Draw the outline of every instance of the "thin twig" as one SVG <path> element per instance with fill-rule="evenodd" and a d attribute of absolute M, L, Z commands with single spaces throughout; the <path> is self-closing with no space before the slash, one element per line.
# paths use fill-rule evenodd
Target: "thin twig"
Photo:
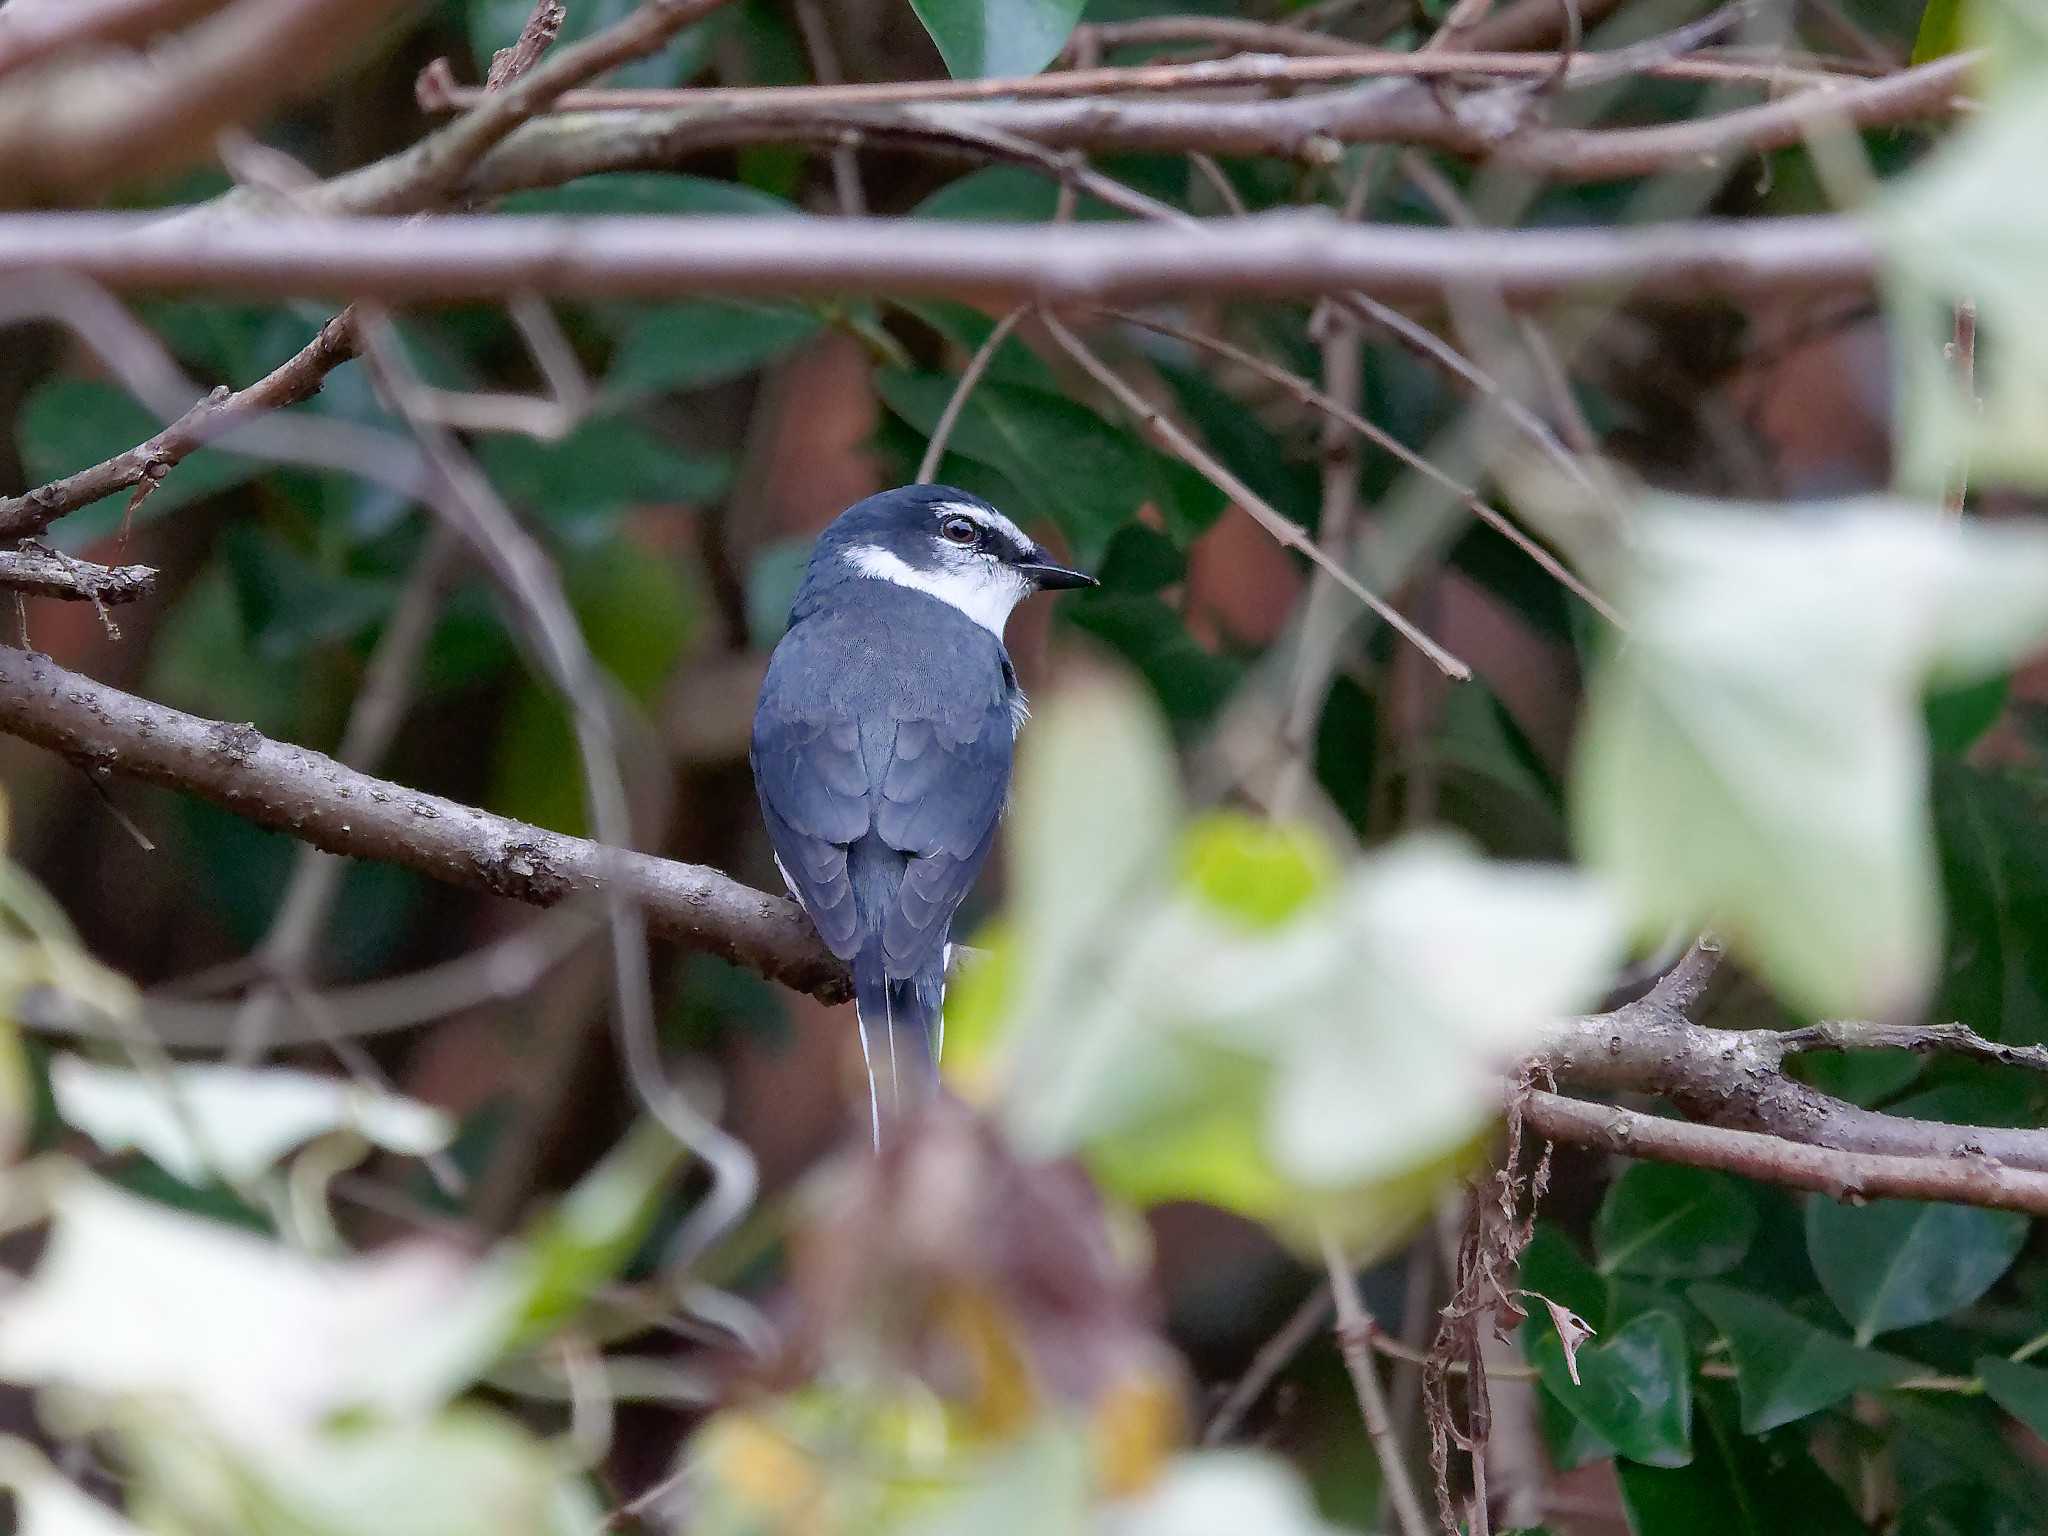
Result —
<path fill-rule="evenodd" d="M 1369 1441 L 1381 1467 L 1386 1493 L 1403 1536 L 1429 1536 L 1428 1522 L 1388 1419 L 1385 1400 L 1373 1360 L 1375 1325 L 1364 1305 L 1355 1271 L 1333 1235 L 1326 1229 L 1322 1235 L 1323 1256 L 1335 1304 L 1337 1338 L 1354 1390 Z"/>
<path fill-rule="evenodd" d="M 916 472 L 916 479 L 920 484 L 933 482 L 953 430 L 968 400 L 999 348 L 1027 311 L 1020 307 L 1009 311 L 1001 317 L 967 363 L 936 424 Z"/>
<path fill-rule="evenodd" d="M 1578 55 L 1568 60 L 1528 53 L 1415 52 L 1349 47 L 1331 54 L 1281 58 L 1271 51 L 1197 62 L 1093 68 L 1030 76 L 843 84 L 820 77 L 819 85 L 609 89 L 567 91 L 553 106 L 558 112 L 659 111 L 680 107 L 799 111 L 846 107 L 1003 102 L 1268 87 L 1287 88 L 1370 79 L 1434 79 L 1457 76 L 1539 80 L 1558 73 L 1562 61 L 1565 86 L 1596 84 L 1630 76 L 1834 88 L 1860 82 L 1863 78 L 1758 61 L 1679 58 L 1630 50 Z M 431 105 L 448 108 L 474 105 L 481 93 L 457 87 L 436 95 Z"/>
<path fill-rule="evenodd" d="M 1315 1286 L 1277 1331 L 1261 1345 L 1243 1375 L 1231 1387 L 1202 1431 L 1202 1444 L 1211 1446 L 1223 1444 L 1234 1434 L 1251 1408 L 1261 1399 L 1277 1377 L 1323 1328 L 1332 1310 L 1333 1292 L 1327 1279 Z"/>
<path fill-rule="evenodd" d="M 1103 312 L 1125 323 L 1174 338 L 1240 364 L 1286 390 L 1295 400 L 1336 420 L 1412 470 L 1453 493 L 1468 510 L 1500 534 L 1617 629 L 1626 630 L 1626 622 L 1619 613 L 1550 552 L 1502 512 L 1477 498 L 1474 490 L 1365 417 L 1311 385 L 1299 375 L 1225 339 L 1128 309 L 1108 309 Z"/>
<path fill-rule="evenodd" d="M 372 772 L 383 759 L 397 733 L 416 684 L 419 664 L 439 618 L 447 587 L 465 557 L 461 543 L 450 530 L 437 527 L 420 557 L 372 654 L 336 753 L 338 760 L 354 770 Z M 305 985 L 315 952 L 348 866 L 345 860 L 306 845 L 300 849 L 269 931 L 254 953 L 266 981 L 248 994 L 236 1026 L 231 1056 L 240 1061 L 254 1060 L 275 1038 L 280 1015 L 291 1000 L 310 996 Z"/>
<path fill-rule="evenodd" d="M 1445 675 L 1461 681 L 1470 679 L 1470 668 L 1408 621 L 1321 549 L 1302 527 L 1276 510 L 1162 412 L 1150 403 L 1049 312 L 1041 315 L 1050 334 L 1077 364 L 1138 420 L 1145 432 L 1206 477 L 1284 546 L 1299 551 L 1367 606 L 1400 635 L 1424 653 Z"/>
<path fill-rule="evenodd" d="M 817 81 L 823 87 L 837 87 L 843 84 L 844 77 L 829 23 L 817 0 L 794 0 L 794 14 Z M 846 216 L 862 216 L 869 210 L 860 172 L 858 155 L 852 142 L 842 142 L 831 150 L 831 161 L 840 212 Z"/>
<path fill-rule="evenodd" d="M 1976 391 L 1977 310 L 1973 301 L 1965 300 L 1954 306 L 1953 337 L 1946 349 L 1959 391 L 1967 409 L 1974 413 L 1979 407 Z M 1969 461 L 1966 437 L 1957 444 L 1956 459 L 1942 503 L 1943 516 L 1958 520 L 1963 513 L 1968 491 Z"/>

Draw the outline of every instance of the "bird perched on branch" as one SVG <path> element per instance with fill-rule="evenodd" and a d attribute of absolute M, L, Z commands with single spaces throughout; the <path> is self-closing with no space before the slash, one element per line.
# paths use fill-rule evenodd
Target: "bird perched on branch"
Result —
<path fill-rule="evenodd" d="M 1062 565 L 992 505 L 951 487 L 916 485 L 879 493 L 846 510 L 820 535 L 766 674 L 753 723 L 750 759 L 762 810 L 782 876 L 830 949 L 851 967 L 876 1145 L 880 1138 L 879 1072 L 886 1070 L 896 1099 L 935 1080 L 951 920 L 991 848 L 1009 785 L 1015 736 L 1028 710 L 1001 635 L 1012 608 L 1034 591 L 1095 586 L 1095 578 Z"/>

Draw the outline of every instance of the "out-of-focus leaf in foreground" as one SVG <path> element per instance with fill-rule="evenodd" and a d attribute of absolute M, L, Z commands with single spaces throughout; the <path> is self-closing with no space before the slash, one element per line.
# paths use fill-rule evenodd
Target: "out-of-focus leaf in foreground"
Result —
<path fill-rule="evenodd" d="M 1260 1457 L 1188 1455 L 1184 1373 L 1158 1332 L 1140 1234 L 1069 1165 L 1020 1159 L 995 1123 L 954 1102 L 903 1123 L 878 1160 L 859 1147 L 825 1167 L 807 1190 L 792 1247 L 794 1353 L 818 1364 L 806 1387 L 732 1407 L 710 1419 L 687 1448 L 693 1536 L 1031 1536 L 1050 1531 L 1120 1536 L 1190 1536 L 1257 1531 L 1272 1536 L 1328 1536 L 1298 1478 Z"/>
<path fill-rule="evenodd" d="M 4 855 L 9 813 L 4 795 L 0 795 L 0 1159 L 11 1158 L 24 1144 L 32 1112 L 33 1091 L 16 1021 L 24 1000 L 33 995 L 44 1005 L 75 1013 L 98 1023 L 133 1019 L 137 1006 L 137 995 L 127 979 L 99 965 L 84 952 L 66 915 L 26 873 Z"/>
<path fill-rule="evenodd" d="M 1941 522 L 1929 508 L 1875 501 L 1845 503 L 1792 518 L 1734 506 L 1667 500 L 1645 507 L 1623 607 L 1635 617 L 1596 675 L 1581 739 L 1572 800 L 1578 839 L 1587 862 L 1608 875 L 1645 933 L 1711 925 L 1793 1006 L 1814 1014 L 1882 1015 L 1921 999 L 1932 984 L 1941 941 L 1938 874 L 1926 798 L 1928 767 L 1921 698 L 1928 686 L 1960 683 L 2001 669 L 2048 637 L 2048 534 L 2037 528 Z"/>
<path fill-rule="evenodd" d="M 1897 376 L 1898 476 L 1905 488 L 1937 496 L 1965 466 L 1971 481 L 2048 488 L 2048 438 L 2038 426 L 2048 405 L 2048 355 L 2029 341 L 2048 332 L 2048 298 L 2038 278 L 2048 255 L 2048 201 L 2014 190 L 2038 185 L 2040 145 L 2048 139 L 2048 37 L 2038 6 L 1987 2 L 1970 7 L 1970 41 L 1986 45 L 1978 83 L 1989 86 L 1983 105 L 1912 172 L 1889 183 L 1870 223 L 1883 251 L 1886 312 Z M 1968 389 L 1950 352 L 1957 304 L 1974 305 L 1978 340 Z M 1943 51 L 1957 40 L 1952 6 L 1933 5 L 1917 51 Z M 1952 13 L 1945 29 L 1937 12 Z"/>
<path fill-rule="evenodd" d="M 233 1182 L 263 1175 L 288 1152 L 316 1138 L 344 1130 L 387 1150 L 418 1157 L 444 1148 L 455 1133 L 452 1120 L 438 1110 L 403 1097 L 372 1091 L 348 1080 L 282 1069 L 258 1069 L 206 1064 L 181 1064 L 154 1075 L 99 1065 L 69 1054 L 52 1059 L 49 1078 L 59 1116 L 109 1153 L 138 1149 L 175 1178 L 197 1185 L 216 1173 Z"/>
<path fill-rule="evenodd" d="M 1140 1203 L 1187 1197 L 1231 1207 L 1304 1239 L 1324 1220 L 1365 1251 L 1398 1239 L 1497 1116 L 1500 1070 L 1534 1044 L 1542 1021 L 1583 1002 L 1603 984 L 1616 953 L 1616 925 L 1596 888 L 1568 871 L 1486 864 L 1446 839 L 1418 838 L 1355 864 L 1347 873 L 1311 832 L 1218 816 L 1180 827 L 1172 758 L 1151 708 L 1126 688 L 1103 685 L 1052 702 L 1025 743 L 1012 836 L 1013 901 L 987 963 L 964 977 L 949 1004 L 948 1066 L 968 1090 L 995 1104 L 1024 1148 L 1047 1158 L 1080 1152 L 1111 1191 Z"/>
<path fill-rule="evenodd" d="M 528 1235 L 477 1259 L 435 1242 L 407 1242 L 363 1258 L 327 1259 L 133 1197 L 64 1165 L 47 1172 L 52 1238 L 31 1277 L 0 1300 L 0 1377 L 40 1389 L 43 1416 L 64 1434 L 110 1433 L 129 1483 L 129 1512 L 149 1528 L 178 1532 L 253 1528 L 316 1531 L 325 1535 L 588 1532 L 601 1516 L 559 1457 L 510 1418 L 456 1400 L 498 1359 L 540 1342 L 612 1276 L 646 1235 L 679 1154 L 671 1139 L 650 1125 L 635 1130 Z"/>

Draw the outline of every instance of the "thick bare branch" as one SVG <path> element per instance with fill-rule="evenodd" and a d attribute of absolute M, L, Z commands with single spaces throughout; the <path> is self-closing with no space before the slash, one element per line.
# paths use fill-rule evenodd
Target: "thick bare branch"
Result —
<path fill-rule="evenodd" d="M 227 0 L 13 0 L 0 11 L 0 75 L 65 50 L 91 45 L 142 43 L 156 33 L 185 24 L 220 8 Z"/>
<path fill-rule="evenodd" d="M 2048 1130 L 1948 1124 L 1881 1113 L 1845 1103 L 1783 1073 L 1785 1058 L 1798 1051 L 1868 1044 L 1926 1051 L 1943 1049 L 2039 1069 L 2038 1055 L 1999 1045 L 1953 1026 L 1896 1030 L 1868 1024 L 1823 1025 L 1807 1031 L 1719 1030 L 1696 1024 L 1687 1016 L 1688 1002 L 1663 1000 L 1656 994 L 1608 1013 L 1573 1020 L 1557 1028 L 1540 1059 L 1562 1087 L 1662 1094 L 1692 1120 L 1851 1153 L 1964 1160 L 1992 1160 L 2015 1168 L 2048 1171 Z"/>
<path fill-rule="evenodd" d="M 92 769 L 136 777 L 204 797 L 256 823 L 294 835 L 327 851 L 395 863 L 434 878 L 545 907 L 596 889 L 608 874 L 621 881 L 660 938 L 716 952 L 803 991 L 836 1000 L 847 996 L 845 974 L 794 904 L 739 884 L 717 871 L 556 834 L 350 770 L 324 754 L 271 740 L 248 725 L 202 719 L 114 690 L 32 653 L 0 646 L 0 729 L 60 752 Z"/>
<path fill-rule="evenodd" d="M 207 153 L 220 129 L 252 121 L 313 84 L 381 23 L 397 0 L 240 0 L 146 57 L 96 56 L 74 67 L 46 70 L 0 99 L 0 164 L 9 167 L 0 201 L 17 203 L 78 198 L 127 179 L 183 165 Z"/>
<path fill-rule="evenodd" d="M 1867 288 L 1875 274 L 1875 250 L 1861 222 L 1838 216 L 1675 223 L 1637 228 L 1555 228 L 1499 231 L 1480 241 L 1458 231 L 1396 226 L 1347 226 L 1312 212 L 1168 225 L 1084 224 L 1033 229 L 1027 241 L 1014 225 L 863 219 L 445 217 L 438 220 L 279 218 L 158 224 L 129 214 L 0 215 L 0 279 L 51 268 L 77 274 L 116 291 L 208 291 L 252 299 L 334 292 L 401 301 L 469 299 L 522 291 L 568 297 L 667 298 L 683 294 L 821 296 L 856 291 L 957 298 L 988 303 L 1117 304 L 1188 292 L 1296 298 L 1357 288 L 1384 300 L 1433 299 L 1462 284 L 1497 291 L 1510 303 L 1625 289 L 1660 295 L 1814 294 Z"/>
<path fill-rule="evenodd" d="M 2048 1173 L 2012 1168 L 1984 1155 L 1939 1156 L 1926 1149 L 1916 1155 L 1889 1155 L 1805 1144 L 1762 1133 L 1671 1119 L 1536 1091 L 1529 1096 L 1524 1110 L 1527 1127 L 1551 1140 L 1599 1148 L 1625 1155 L 1718 1170 L 1781 1186 L 1818 1192 L 1847 1201 L 1895 1198 L 1940 1201 L 2048 1215 Z"/>

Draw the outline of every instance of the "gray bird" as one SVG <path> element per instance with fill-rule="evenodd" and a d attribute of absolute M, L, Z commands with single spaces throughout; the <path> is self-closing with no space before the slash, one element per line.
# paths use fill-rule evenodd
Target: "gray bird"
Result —
<path fill-rule="evenodd" d="M 850 965 L 877 1146 L 880 1122 L 873 1043 L 887 1042 L 891 1081 L 901 1095 L 896 1040 L 912 1041 L 913 1070 L 929 1085 L 940 1048 L 950 923 L 992 846 L 1009 787 L 1015 737 L 1028 709 L 1001 635 L 1012 608 L 1033 591 L 1095 586 L 1095 578 L 1061 565 L 993 506 L 945 485 L 914 485 L 870 496 L 841 514 L 819 537 L 763 683 L 752 728 L 750 759 L 763 814 L 782 876 L 832 952 Z"/>

